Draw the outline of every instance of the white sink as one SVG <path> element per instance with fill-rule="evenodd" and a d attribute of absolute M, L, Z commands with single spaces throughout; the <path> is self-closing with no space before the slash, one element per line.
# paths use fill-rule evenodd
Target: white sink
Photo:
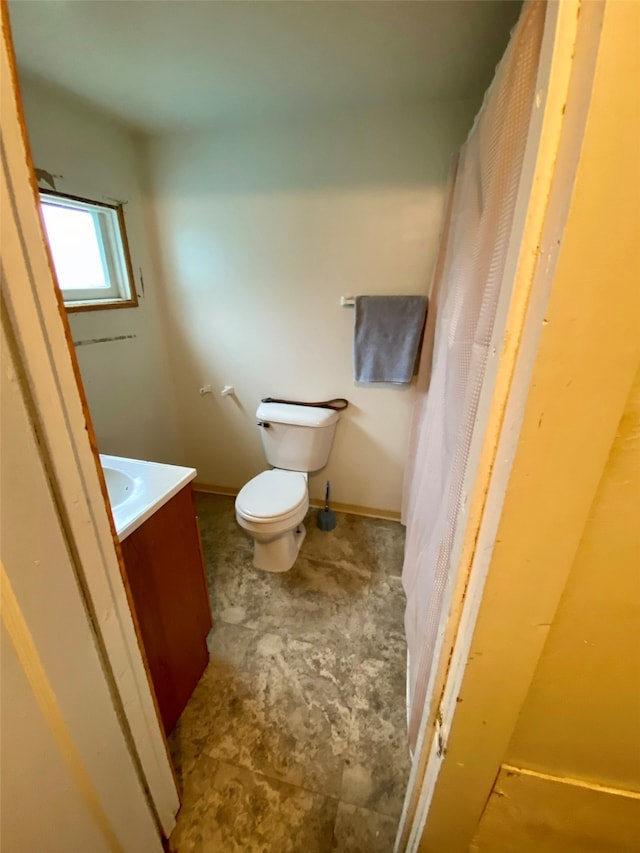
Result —
<path fill-rule="evenodd" d="M 104 466 L 103 469 L 109 497 L 110 503 L 113 509 L 119 506 L 133 494 L 135 484 L 133 478 L 125 473 L 112 467 Z"/>
<path fill-rule="evenodd" d="M 117 534 L 121 541 L 137 528 L 156 511 L 196 477 L 196 469 L 100 454 L 100 458 L 106 482 L 111 510 Z"/>

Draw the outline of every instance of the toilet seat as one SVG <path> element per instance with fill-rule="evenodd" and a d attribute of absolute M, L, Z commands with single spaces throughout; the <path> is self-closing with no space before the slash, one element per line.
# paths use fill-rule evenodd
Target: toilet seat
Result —
<path fill-rule="evenodd" d="M 302 472 L 277 469 L 272 469 L 259 474 L 247 483 L 239 492 L 235 504 L 237 514 L 247 521 L 259 524 L 270 524 L 274 522 L 283 522 L 300 514 L 302 508 L 306 514 L 308 503 L 307 479 Z"/>

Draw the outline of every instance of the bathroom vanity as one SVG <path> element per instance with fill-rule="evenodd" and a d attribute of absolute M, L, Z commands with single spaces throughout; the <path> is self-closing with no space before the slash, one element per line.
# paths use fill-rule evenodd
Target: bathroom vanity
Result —
<path fill-rule="evenodd" d="M 169 733 L 175 725 L 209 661 L 206 639 L 212 625 L 212 621 L 191 480 L 196 470 L 112 457 L 101 456 L 108 486 L 113 516 L 119 536 L 133 608 L 165 732 Z"/>

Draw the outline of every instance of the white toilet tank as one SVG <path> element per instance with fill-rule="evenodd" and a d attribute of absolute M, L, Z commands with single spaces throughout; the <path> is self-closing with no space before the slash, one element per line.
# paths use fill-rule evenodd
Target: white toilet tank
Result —
<path fill-rule="evenodd" d="M 304 472 L 312 472 L 323 468 L 328 460 L 339 416 L 338 412 L 330 409 L 278 403 L 261 403 L 256 412 L 266 459 L 274 468 Z"/>

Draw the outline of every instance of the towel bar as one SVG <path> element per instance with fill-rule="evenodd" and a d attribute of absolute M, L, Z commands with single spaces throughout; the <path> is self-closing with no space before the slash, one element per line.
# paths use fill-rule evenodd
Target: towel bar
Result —
<path fill-rule="evenodd" d="M 340 299 L 340 305 L 344 307 L 355 307 L 355 297 L 351 296 L 342 296 Z"/>

